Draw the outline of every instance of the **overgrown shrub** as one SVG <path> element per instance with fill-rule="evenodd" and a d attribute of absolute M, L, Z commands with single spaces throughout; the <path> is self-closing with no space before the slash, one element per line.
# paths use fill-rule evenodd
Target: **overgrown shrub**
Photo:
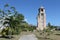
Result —
<path fill-rule="evenodd" d="M 2 36 L 11 35 L 12 33 L 12 32 L 11 28 L 7 27 L 1 30 L 3 31 L 1 32 Z"/>

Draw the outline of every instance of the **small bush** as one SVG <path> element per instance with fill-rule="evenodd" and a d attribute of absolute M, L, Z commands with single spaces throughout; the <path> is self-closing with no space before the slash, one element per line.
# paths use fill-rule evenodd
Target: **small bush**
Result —
<path fill-rule="evenodd" d="M 1 33 L 3 35 L 1 36 L 11 35 L 12 31 L 11 28 L 7 27 L 3 29 Z"/>

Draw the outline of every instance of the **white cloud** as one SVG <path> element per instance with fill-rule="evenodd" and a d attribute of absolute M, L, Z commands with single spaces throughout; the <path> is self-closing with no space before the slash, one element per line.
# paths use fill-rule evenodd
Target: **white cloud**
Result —
<path fill-rule="evenodd" d="M 27 22 L 28 21 L 26 18 L 23 20 Z"/>

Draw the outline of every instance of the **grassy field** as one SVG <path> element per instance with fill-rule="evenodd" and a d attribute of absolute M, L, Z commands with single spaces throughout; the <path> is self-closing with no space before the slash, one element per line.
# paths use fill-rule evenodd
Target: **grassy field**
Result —
<path fill-rule="evenodd" d="M 43 36 L 46 35 L 46 34 L 41 35 L 39 32 L 35 31 L 36 32 L 21 32 L 21 34 L 19 35 L 12 35 L 15 37 L 11 39 L 4 38 L 0 38 L 0 40 L 17 40 L 21 37 L 20 36 L 24 34 L 24 35 L 31 34 L 31 33 L 35 34 L 38 39 L 39 40 L 60 40 L 60 31 L 52 31 L 54 32 L 47 36 Z"/>
<path fill-rule="evenodd" d="M 60 31 L 53 31 L 53 33 L 51 33 L 51 34 L 46 36 L 46 34 L 41 35 L 40 33 L 36 31 L 34 34 L 35 34 L 38 39 L 39 40 L 60 40 Z M 44 35 L 45 35 L 45 36 L 44 37 Z"/>
<path fill-rule="evenodd" d="M 11 35 L 14 37 L 10 39 L 8 38 L 6 38 L 0 37 L 0 40 L 18 40 L 20 37 L 20 35 Z"/>
<path fill-rule="evenodd" d="M 0 40 L 19 40 L 20 36 L 24 35 L 22 34 L 26 35 L 32 33 L 30 32 L 22 32 L 18 35 L 11 35 L 14 37 L 10 39 L 6 38 L 4 38 L 0 37 Z"/>

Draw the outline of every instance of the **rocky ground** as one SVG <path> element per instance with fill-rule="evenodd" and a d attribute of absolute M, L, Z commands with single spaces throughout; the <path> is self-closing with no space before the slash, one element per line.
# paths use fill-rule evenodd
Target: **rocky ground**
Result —
<path fill-rule="evenodd" d="M 60 31 L 52 31 L 54 32 L 47 36 L 43 36 L 46 34 L 44 32 L 44 35 L 41 35 L 40 32 L 36 31 L 34 32 L 22 32 L 18 35 L 11 35 L 15 38 L 10 39 L 4 38 L 2 38 L 0 36 L 0 40 L 60 40 Z"/>

